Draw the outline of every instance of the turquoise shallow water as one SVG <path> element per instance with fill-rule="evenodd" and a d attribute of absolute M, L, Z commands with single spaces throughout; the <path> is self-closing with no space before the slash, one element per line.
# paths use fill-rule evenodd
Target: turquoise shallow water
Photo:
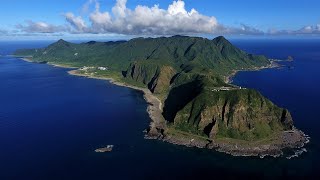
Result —
<path fill-rule="evenodd" d="M 298 177 L 316 177 L 319 163 L 319 124 L 317 112 L 319 108 L 319 72 L 320 62 L 318 58 L 319 42 L 315 41 L 305 41 L 296 43 L 279 41 L 238 41 L 233 42 L 245 50 L 256 53 L 262 53 L 275 58 L 282 58 L 292 54 L 296 59 L 291 68 L 265 70 L 258 72 L 247 72 L 239 73 L 234 80 L 236 84 L 257 89 L 277 104 L 289 108 L 293 115 L 296 125 L 312 137 L 311 142 L 308 146 L 308 152 L 297 158 L 289 160 L 285 158 L 258 158 L 234 157 L 213 151 L 173 145 L 158 141 L 143 139 L 143 131 L 148 125 L 150 120 L 146 111 L 147 105 L 143 99 L 142 93 L 126 88 L 113 85 L 105 81 L 67 75 L 67 69 L 58 68 L 42 64 L 35 64 L 8 57 L 0 57 L 0 64 L 0 179 L 151 179 L 192 179 L 217 177 L 232 178 L 267 178 L 274 177 L 281 178 L 293 176 Z M 8 43 L 0 42 L 0 54 L 10 54 L 15 48 L 44 46 L 50 42 L 14 42 Z M 94 149 L 109 144 L 115 145 L 114 152 L 103 154 L 93 153 Z"/>

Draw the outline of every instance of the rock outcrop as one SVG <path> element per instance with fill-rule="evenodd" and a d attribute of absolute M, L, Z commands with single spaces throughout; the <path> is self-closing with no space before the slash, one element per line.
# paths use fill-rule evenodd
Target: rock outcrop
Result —
<path fill-rule="evenodd" d="M 172 67 L 168 65 L 162 65 L 145 61 L 138 61 L 130 64 L 130 65 L 125 73 L 125 74 L 126 79 L 129 79 L 132 83 L 132 81 L 138 84 L 143 84 L 143 85 L 148 87 L 148 88 L 152 93 L 159 94 L 167 92 L 169 88 L 171 79 L 176 73 L 175 69 Z"/>

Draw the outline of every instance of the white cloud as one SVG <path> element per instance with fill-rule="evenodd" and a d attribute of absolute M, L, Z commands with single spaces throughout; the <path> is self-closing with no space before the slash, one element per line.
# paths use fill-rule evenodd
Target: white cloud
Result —
<path fill-rule="evenodd" d="M 62 32 L 66 30 L 65 27 L 61 26 L 58 26 L 50 24 L 43 22 L 26 21 L 26 23 L 24 24 L 20 24 L 16 25 L 17 28 L 24 32 L 31 33 L 51 33 Z"/>
<path fill-rule="evenodd" d="M 295 33 L 308 34 L 320 34 L 320 24 L 318 24 L 314 26 L 306 26 L 297 31 L 295 31 Z"/>
<path fill-rule="evenodd" d="M 112 11 L 115 17 L 118 18 L 125 18 L 127 13 L 129 13 L 126 11 L 129 11 L 126 7 L 127 0 L 117 0 L 116 4 L 112 9 Z M 98 3 L 99 2 L 95 3 L 98 4 Z"/>
<path fill-rule="evenodd" d="M 87 28 L 87 26 L 81 16 L 76 16 L 72 13 L 69 12 L 64 15 L 66 20 L 76 31 L 77 32 L 82 33 L 80 32 L 85 32 Z"/>
<path fill-rule="evenodd" d="M 316 24 L 318 25 L 310 26 L 311 25 L 300 28 L 302 29 L 294 30 L 278 30 L 272 29 L 274 30 L 269 30 L 267 34 L 272 35 L 320 35 L 320 24 Z"/>
<path fill-rule="evenodd" d="M 233 26 L 226 26 L 218 22 L 214 16 L 209 16 L 202 14 L 195 9 L 187 10 L 183 0 L 175 0 L 166 8 L 162 8 L 158 5 L 149 6 L 139 5 L 132 9 L 127 7 L 127 0 L 116 0 L 116 4 L 112 7 L 111 11 L 105 11 L 101 10 L 98 0 L 88 0 L 82 7 L 82 16 L 76 15 L 72 12 L 68 12 L 63 15 L 67 23 L 63 25 L 53 25 L 46 22 L 39 22 L 27 21 L 26 23 L 16 25 L 16 28 L 25 33 L 54 33 L 61 32 L 70 34 L 99 34 L 108 35 L 112 34 L 123 35 L 149 35 L 153 36 L 162 35 L 174 35 L 178 34 L 183 35 L 203 35 L 207 34 L 224 35 L 294 35 L 298 34 L 311 35 L 316 34 L 320 35 L 320 24 L 313 26 L 306 26 L 298 30 L 279 30 L 273 29 L 266 32 L 252 26 L 241 24 L 237 27 Z M 0 30 L 0 34 L 5 32 Z"/>
<path fill-rule="evenodd" d="M 82 7 L 81 12 L 82 14 L 86 14 L 89 13 L 89 9 L 91 5 L 91 4 L 96 3 L 96 0 L 88 0 Z"/>
<path fill-rule="evenodd" d="M 261 35 L 266 34 L 263 31 L 251 26 L 244 24 L 240 24 L 240 27 L 227 27 L 220 25 L 218 29 L 217 27 L 217 31 L 219 34 L 228 35 Z"/>
<path fill-rule="evenodd" d="M 126 7 L 127 0 L 117 0 L 117 1 L 111 12 L 106 11 L 101 13 L 99 3 L 95 1 L 96 7 L 94 12 L 90 13 L 89 18 L 91 25 L 88 29 L 83 20 L 80 16 L 76 17 L 70 12 L 66 14 L 67 21 L 78 31 L 82 32 L 99 33 L 112 33 L 132 35 L 162 35 L 185 34 L 193 34 L 202 33 L 209 34 L 214 33 L 219 24 L 214 16 L 206 16 L 201 14 L 194 9 L 188 12 L 185 7 L 185 2 L 181 0 L 174 1 L 167 9 L 161 9 L 158 4 L 152 7 L 137 5 L 133 10 Z"/>
<path fill-rule="evenodd" d="M 95 10 L 93 13 L 91 13 L 89 17 L 92 24 L 91 31 L 99 32 L 103 32 L 106 27 L 112 24 L 112 19 L 109 13 L 107 12 L 100 12 L 100 7 L 99 3 L 96 3 Z"/>

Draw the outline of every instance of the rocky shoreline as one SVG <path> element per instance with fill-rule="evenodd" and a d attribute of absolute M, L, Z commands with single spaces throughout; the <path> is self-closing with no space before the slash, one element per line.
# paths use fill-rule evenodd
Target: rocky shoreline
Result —
<path fill-rule="evenodd" d="M 72 70 L 67 72 L 71 75 L 82 76 L 82 77 L 106 80 L 113 84 L 120 86 L 126 87 L 140 91 L 144 92 L 144 98 L 148 104 L 147 111 L 151 119 L 150 127 L 146 130 L 145 139 L 154 139 L 178 145 L 181 145 L 189 147 L 205 148 L 214 150 L 235 156 L 257 156 L 262 157 L 269 156 L 278 157 L 283 155 L 283 149 L 290 149 L 301 148 L 309 142 L 309 137 L 301 131 L 294 128 L 292 131 L 288 131 L 280 133 L 271 143 L 251 144 L 251 142 L 244 143 L 240 143 L 233 141 L 223 141 L 204 138 L 205 137 L 200 138 L 180 135 L 178 136 L 166 133 L 167 129 L 166 122 L 162 115 L 162 103 L 150 90 L 146 88 L 142 88 L 126 84 L 127 83 L 118 82 L 111 78 L 99 77 L 92 76 L 79 73 L 78 70 Z M 269 66 L 261 68 L 253 69 L 256 70 L 262 70 L 260 69 L 279 67 L 279 65 L 271 63 Z M 232 77 L 239 71 L 235 71 L 229 78 L 230 81 Z M 56 66 L 66 68 L 71 68 L 69 67 L 56 65 L 54 64 L 49 64 Z M 25 61 L 32 62 L 28 59 L 21 59 Z"/>
<path fill-rule="evenodd" d="M 177 145 L 181 145 L 189 147 L 204 148 L 210 149 L 225 153 L 234 156 L 257 156 L 261 158 L 268 156 L 275 157 L 279 157 L 283 155 L 283 150 L 288 149 L 294 150 L 297 149 L 300 153 L 299 149 L 304 149 L 300 152 L 306 152 L 305 148 L 303 148 L 311 139 L 301 131 L 296 129 L 280 133 L 271 143 L 263 143 L 251 144 L 251 142 L 246 144 L 229 141 L 222 141 L 210 139 L 206 139 L 192 138 L 185 136 L 175 136 L 164 134 L 147 134 L 146 137 L 148 139 L 155 139 L 170 143 Z"/>

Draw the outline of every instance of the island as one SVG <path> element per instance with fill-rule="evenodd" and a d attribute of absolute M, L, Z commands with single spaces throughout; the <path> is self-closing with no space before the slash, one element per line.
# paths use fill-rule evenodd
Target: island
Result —
<path fill-rule="evenodd" d="M 211 149 L 237 156 L 279 156 L 283 153 L 283 149 L 300 148 L 308 141 L 308 137 L 294 126 L 290 112 L 286 109 L 277 106 L 256 90 L 238 86 L 231 83 L 230 79 L 237 71 L 257 70 L 274 67 L 274 63 L 264 56 L 249 54 L 231 44 L 228 40 L 221 36 L 215 38 L 211 40 L 201 37 L 174 36 L 170 37 L 146 38 L 135 38 L 128 41 L 90 42 L 77 44 L 60 40 L 45 48 L 35 49 L 25 49 L 17 50 L 14 55 L 39 63 L 46 63 L 66 67 L 74 67 L 78 70 L 72 70 L 69 74 L 109 80 L 115 84 L 136 89 L 144 92 L 144 96 L 149 105 L 147 110 L 152 120 L 144 138 L 151 139 L 156 139 L 180 145 Z"/>
<path fill-rule="evenodd" d="M 95 152 L 99 153 L 110 152 L 112 151 L 114 146 L 112 145 L 108 145 L 105 147 L 96 149 Z"/>

